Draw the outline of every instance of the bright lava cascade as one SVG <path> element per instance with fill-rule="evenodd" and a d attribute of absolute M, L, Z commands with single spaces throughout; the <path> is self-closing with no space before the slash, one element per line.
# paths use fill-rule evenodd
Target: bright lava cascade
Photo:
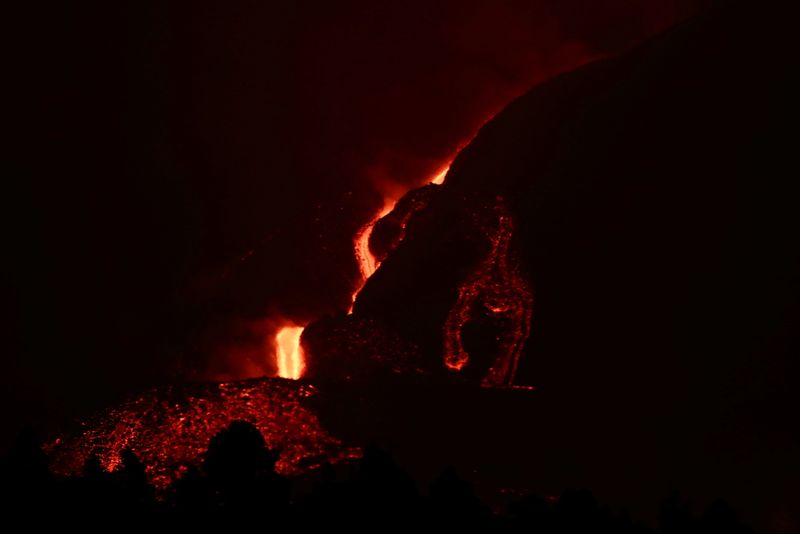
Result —
<path fill-rule="evenodd" d="M 358 263 L 361 278 L 352 295 L 350 308 L 347 313 L 352 313 L 353 305 L 358 294 L 364 286 L 366 282 L 375 272 L 381 263 L 371 251 L 369 245 L 371 236 L 375 226 L 381 218 L 387 215 L 393 210 L 399 199 L 392 199 L 385 202 L 383 207 L 380 212 L 365 225 L 361 228 L 354 238 L 354 250 L 356 259 Z M 450 161 L 429 180 L 430 183 L 440 185 L 443 183 L 452 161 Z"/>
<path fill-rule="evenodd" d="M 276 365 L 278 376 L 282 378 L 295 379 L 301 378 L 305 367 L 305 359 L 302 346 L 300 342 L 304 326 L 283 326 L 278 331 L 274 338 Z M 375 272 L 381 263 L 370 250 L 369 244 L 373 229 L 378 221 L 392 211 L 398 199 L 385 201 L 381 211 L 359 230 L 354 238 L 354 253 L 359 267 L 360 279 L 352 294 L 350 307 L 347 313 L 352 313 L 356 297 L 368 280 Z M 450 163 L 448 163 L 430 179 L 430 183 L 441 185 L 450 167 Z"/>
<path fill-rule="evenodd" d="M 294 379 L 298 379 L 302 376 L 305 365 L 303 351 L 300 340 L 304 327 L 298 326 L 284 326 L 278 332 L 275 337 L 277 367 L 279 376 L 283 378 Z"/>
<path fill-rule="evenodd" d="M 276 331 L 271 345 L 278 377 L 289 380 L 266 378 L 229 382 L 193 384 L 154 390 L 101 414 L 77 436 L 60 438 L 48 446 L 54 472 L 61 475 L 77 475 L 91 456 L 96 455 L 105 471 L 112 472 L 120 467 L 123 451 L 130 449 L 144 464 L 149 481 L 162 491 L 178 479 L 191 467 L 200 465 L 211 438 L 235 421 L 249 421 L 263 434 L 268 448 L 281 451 L 276 470 L 287 475 L 298 474 L 322 465 L 359 457 L 360 449 L 346 447 L 324 429 L 306 399 L 320 395 L 314 387 L 300 381 L 307 367 L 301 339 L 305 326 L 286 320 Z M 513 227 L 510 217 L 499 204 L 496 231 L 490 232 L 493 245 L 487 257 L 461 286 L 458 300 L 450 312 L 445 325 L 445 366 L 455 370 L 466 366 L 470 357 L 461 342 L 461 330 L 478 309 L 510 320 L 512 328 L 502 335 L 501 352 L 483 381 L 483 385 L 511 385 L 518 360 L 530 327 L 532 297 L 510 254 L 510 241 Z M 370 239 L 378 221 L 393 211 L 399 199 L 391 199 L 354 237 L 354 249 L 361 277 L 352 295 L 352 302 L 392 248 L 381 251 L 378 259 L 370 249 Z M 393 224 L 399 225 L 399 232 L 393 238 L 393 247 L 403 240 L 410 218 L 428 205 L 424 196 L 409 198 L 409 210 L 398 214 Z M 392 360 L 400 373 L 420 372 L 412 358 L 406 362 L 406 354 L 416 354 L 394 339 L 383 353 L 401 356 Z M 441 186 L 450 167 L 449 162 L 427 181 Z M 371 342 L 361 350 L 375 352 Z"/>

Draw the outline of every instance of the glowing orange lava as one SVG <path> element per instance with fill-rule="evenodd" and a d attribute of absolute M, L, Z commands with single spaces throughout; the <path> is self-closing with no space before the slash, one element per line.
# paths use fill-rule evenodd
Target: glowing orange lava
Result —
<path fill-rule="evenodd" d="M 278 372 L 279 377 L 291 379 L 298 379 L 302 376 L 305 366 L 303 350 L 300 344 L 300 337 L 305 327 L 299 326 L 283 326 L 277 333 L 275 337 L 276 356 Z"/>
<path fill-rule="evenodd" d="M 431 183 L 439 185 L 443 184 L 445 180 L 446 175 L 450 168 L 451 162 L 450 162 L 439 172 L 430 180 Z"/>
<path fill-rule="evenodd" d="M 398 199 L 387 200 L 379 213 L 357 232 L 354 240 L 355 248 L 355 252 L 363 282 L 374 274 L 380 263 L 371 252 L 369 248 L 369 241 L 375 225 L 379 220 L 392 211 Z M 355 294 L 359 293 L 356 290 Z"/>
<path fill-rule="evenodd" d="M 375 272 L 381 263 L 370 250 L 369 243 L 375 224 L 393 210 L 399 198 L 385 200 L 383 207 L 371 220 L 358 231 L 354 238 L 354 251 L 362 278 L 352 293 L 351 302 L 348 314 L 352 313 L 356 297 L 367 281 Z M 302 348 L 300 344 L 300 338 L 304 327 L 294 326 L 285 326 L 278 331 L 275 337 L 277 367 L 279 377 L 293 379 L 298 379 L 302 376 L 305 365 L 305 360 Z M 452 159 L 428 181 L 439 185 L 443 183 L 452 162 Z"/>
<path fill-rule="evenodd" d="M 364 286 L 366 282 L 375 272 L 380 265 L 380 261 L 370 251 L 369 244 L 372 233 L 376 223 L 393 210 L 399 198 L 395 198 L 385 200 L 384 205 L 379 213 L 374 217 L 355 234 L 354 241 L 354 253 L 360 269 L 361 279 L 352 295 L 350 308 L 347 313 L 352 313 L 353 307 L 356 297 Z M 446 175 L 450 168 L 452 162 L 452 158 L 445 166 L 429 179 L 429 183 L 440 185 L 444 182 Z"/>

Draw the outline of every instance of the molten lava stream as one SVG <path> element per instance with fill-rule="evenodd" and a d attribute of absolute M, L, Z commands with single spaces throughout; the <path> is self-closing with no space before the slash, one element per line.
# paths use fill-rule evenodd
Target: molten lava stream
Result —
<path fill-rule="evenodd" d="M 430 180 L 430 183 L 438 185 L 442 185 L 444 183 L 446 175 L 450 168 L 451 162 L 450 162 Z"/>
<path fill-rule="evenodd" d="M 383 207 L 380 212 L 358 231 L 354 238 L 354 253 L 359 266 L 361 278 L 352 295 L 351 302 L 348 314 L 352 314 L 354 304 L 357 296 L 368 280 L 375 272 L 380 265 L 380 263 L 370 251 L 369 244 L 374 227 L 378 221 L 391 212 L 400 198 L 385 200 Z M 450 168 L 452 160 L 428 180 L 430 183 L 440 185 L 444 182 L 446 175 Z"/>
<path fill-rule="evenodd" d="M 275 336 L 275 351 L 276 365 L 279 377 L 297 380 L 302 377 L 305 367 L 305 357 L 299 341 L 305 326 L 287 325 L 279 329 Z M 376 271 L 381 262 L 370 252 L 369 243 L 375 224 L 394 209 L 398 199 L 387 199 L 382 208 L 354 237 L 354 251 L 359 267 L 361 278 L 352 294 L 350 307 L 347 314 L 352 314 L 355 299 L 368 280 Z M 450 161 L 428 180 L 431 183 L 439 185 L 443 183 L 451 162 Z"/>
<path fill-rule="evenodd" d="M 302 326 L 284 326 L 277 333 L 275 337 L 276 356 L 278 373 L 279 377 L 298 380 L 302 375 L 305 367 L 305 362 L 303 350 L 300 344 L 300 340 L 304 327 Z"/>
<path fill-rule="evenodd" d="M 351 296 L 351 303 L 347 314 L 352 314 L 354 304 L 356 297 L 364 286 L 367 281 L 377 269 L 380 263 L 371 252 L 369 248 L 369 243 L 375 224 L 383 217 L 392 211 L 397 200 L 386 201 L 380 212 L 358 231 L 354 238 L 354 253 L 357 261 L 361 278 Z"/>
<path fill-rule="evenodd" d="M 366 280 L 372 276 L 377 269 L 380 263 L 371 252 L 369 248 L 369 243 L 375 224 L 394 209 L 397 199 L 386 201 L 380 212 L 363 227 L 359 231 L 356 235 L 354 240 L 356 257 L 359 264 L 359 268 L 362 278 L 362 284 L 354 294 L 353 298 L 357 295 Z"/>

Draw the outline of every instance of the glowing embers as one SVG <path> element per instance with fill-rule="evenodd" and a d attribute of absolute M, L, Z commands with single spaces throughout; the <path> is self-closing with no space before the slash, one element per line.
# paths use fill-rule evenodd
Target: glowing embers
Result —
<path fill-rule="evenodd" d="M 120 464 L 122 451 L 129 447 L 144 464 L 150 481 L 162 490 L 181 475 L 188 467 L 200 465 L 210 439 L 234 421 L 248 421 L 261 431 L 268 446 L 281 452 L 276 470 L 284 474 L 297 474 L 324 464 L 358 456 L 360 451 L 343 447 L 340 441 L 325 431 L 305 399 L 318 394 L 314 388 L 296 382 L 274 379 L 258 379 L 238 382 L 197 384 L 181 388 L 173 387 L 153 391 L 104 414 L 78 437 L 58 441 L 50 447 L 54 472 L 63 475 L 79 474 L 90 454 L 97 454 L 104 469 L 112 471 Z"/>
<path fill-rule="evenodd" d="M 456 371 L 479 365 L 475 360 L 479 358 L 485 361 L 489 368 L 482 380 L 484 386 L 511 386 L 523 347 L 529 335 L 533 301 L 532 292 L 519 271 L 518 263 L 511 249 L 511 241 L 513 233 L 513 221 L 503 204 L 502 200 L 498 199 L 493 211 L 494 223 L 486 228 L 491 247 L 487 255 L 459 287 L 459 295 L 445 322 L 444 333 L 445 365 L 450 369 Z"/>
<path fill-rule="evenodd" d="M 304 327 L 298 326 L 285 326 L 278 331 L 275 337 L 275 346 L 278 374 L 280 378 L 298 379 L 302 376 L 305 366 L 304 355 L 300 340 Z"/>

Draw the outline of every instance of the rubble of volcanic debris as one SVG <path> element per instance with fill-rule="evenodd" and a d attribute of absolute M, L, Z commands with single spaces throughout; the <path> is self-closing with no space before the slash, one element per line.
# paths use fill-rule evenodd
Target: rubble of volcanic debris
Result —
<path fill-rule="evenodd" d="M 351 315 L 320 319 L 307 327 L 303 334 L 302 341 L 306 358 L 305 378 L 316 381 L 345 381 L 360 382 L 379 378 L 390 374 L 408 376 L 421 375 L 426 372 L 425 364 L 419 351 L 415 346 L 389 330 L 374 319 L 356 317 Z"/>
<path fill-rule="evenodd" d="M 269 448 L 281 451 L 276 467 L 281 474 L 293 475 L 329 462 L 335 462 L 359 456 L 359 450 L 346 447 L 322 427 L 310 403 L 311 398 L 319 394 L 314 387 L 296 381 L 266 378 L 224 383 L 203 383 L 157 389 L 103 413 L 78 436 L 58 439 L 48 447 L 54 473 L 65 476 L 79 474 L 90 455 L 97 455 L 104 469 L 111 472 L 119 466 L 124 449 L 131 449 L 146 467 L 148 478 L 158 489 L 164 489 L 190 467 L 199 465 L 212 437 L 235 421 L 247 421 L 260 430 Z"/>

